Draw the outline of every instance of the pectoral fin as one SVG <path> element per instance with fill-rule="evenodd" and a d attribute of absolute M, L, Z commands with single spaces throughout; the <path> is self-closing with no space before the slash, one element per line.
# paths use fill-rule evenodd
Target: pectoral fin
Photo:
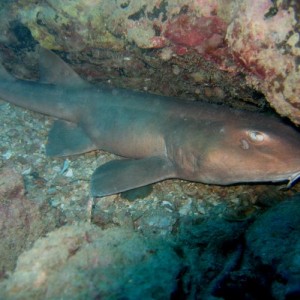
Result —
<path fill-rule="evenodd" d="M 91 192 L 93 197 L 101 197 L 121 192 L 156 182 L 169 178 L 175 177 L 175 172 L 172 163 L 167 159 L 163 157 L 150 157 L 142 159 L 131 159 L 115 160 L 107 163 L 97 168 L 92 176 L 91 183 Z"/>
<path fill-rule="evenodd" d="M 96 149 L 96 147 L 90 139 L 82 128 L 76 124 L 59 120 L 54 123 L 52 128 L 49 133 L 48 139 L 48 143 L 46 147 L 46 154 L 49 156 L 64 156 L 78 154 L 88 152 Z"/>

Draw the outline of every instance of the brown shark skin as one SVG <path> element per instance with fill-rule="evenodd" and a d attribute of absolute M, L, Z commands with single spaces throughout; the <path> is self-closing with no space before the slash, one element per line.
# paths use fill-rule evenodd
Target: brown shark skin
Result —
<path fill-rule="evenodd" d="M 91 86 L 83 82 L 68 66 L 52 53 L 42 51 L 41 62 L 46 67 L 67 70 L 70 79 L 67 83 L 62 79 L 63 74 L 58 74 L 58 79 L 48 78 L 51 83 L 29 82 L 12 78 L 2 69 L 0 79 L 0 98 L 22 107 L 61 119 L 70 123 L 58 124 L 58 134 L 66 131 L 66 136 L 56 138 L 56 131 L 50 132 L 49 140 L 50 150 L 48 154 L 58 156 L 77 154 L 97 149 L 101 149 L 130 159 L 114 161 L 99 167 L 95 172 L 92 179 L 92 196 L 103 196 L 120 192 L 169 178 L 178 178 L 211 184 L 225 185 L 246 182 L 274 182 L 288 180 L 292 182 L 299 177 L 300 167 L 300 135 L 297 130 L 285 124 L 279 119 L 261 114 L 231 109 L 223 106 L 211 105 L 125 90 Z M 68 129 L 73 136 L 68 144 Z M 64 144 L 59 145 L 61 139 Z"/>

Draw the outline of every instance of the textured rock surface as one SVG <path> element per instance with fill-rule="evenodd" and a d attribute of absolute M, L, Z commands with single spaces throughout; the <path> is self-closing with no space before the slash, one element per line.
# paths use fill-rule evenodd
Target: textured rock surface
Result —
<path fill-rule="evenodd" d="M 210 218 L 199 219 L 188 217 L 182 218 L 177 232 L 167 236 L 157 226 L 154 232 L 138 232 L 123 223 L 123 227 L 116 226 L 103 229 L 88 223 L 81 223 L 65 226 L 36 241 L 32 248 L 19 256 L 16 268 L 11 275 L 0 283 L 0 297 L 7 299 L 91 299 L 97 297 L 104 299 L 141 299 L 167 299 L 171 297 L 182 299 L 247 299 L 251 300 L 260 299 L 293 300 L 298 298 L 300 290 L 299 281 L 300 276 L 299 257 L 299 196 L 279 204 L 254 219 L 234 222 L 219 216 L 218 208 Z"/>
<path fill-rule="evenodd" d="M 26 249 L 28 249 L 37 238 L 49 231 L 55 228 L 55 220 L 49 221 L 49 216 L 42 214 L 46 207 L 43 208 L 35 203 L 27 199 L 24 195 L 25 191 L 22 177 L 13 170 L 9 168 L 2 168 L 0 171 L 0 241 L 0 280 L 8 272 L 13 270 L 16 264 L 17 257 Z"/>
<path fill-rule="evenodd" d="M 15 272 L 8 280 L 3 282 L 0 287 L 0 295 L 6 299 L 146 299 L 169 299 L 176 286 L 176 278 L 180 270 L 181 260 L 168 242 L 160 240 L 148 240 L 137 233 L 128 229 L 114 228 L 103 230 L 92 225 L 82 223 L 77 225 L 63 227 L 53 232 L 46 238 L 38 240 L 32 249 L 20 256 Z"/>
<path fill-rule="evenodd" d="M 27 50 L 37 42 L 47 48 L 60 51 L 79 73 L 88 80 L 99 82 L 107 81 L 117 86 L 146 90 L 163 94 L 179 96 L 191 99 L 205 99 L 209 101 L 227 102 L 233 105 L 242 106 L 254 104 L 260 107 L 264 105 L 261 92 L 266 96 L 268 102 L 283 116 L 287 116 L 298 125 L 300 123 L 299 100 L 300 77 L 299 72 L 299 3 L 295 0 L 291 1 L 249 0 L 245 1 L 187 0 L 124 0 L 112 1 L 94 0 L 90 1 L 76 0 L 65 2 L 56 0 L 40 1 L 15 1 L 3 5 L 0 27 L 6 33 L 2 39 L 2 50 L 4 59 L 10 61 L 11 69 L 22 76 L 26 71 L 20 69 L 18 60 L 30 65 L 31 57 Z M 31 44 L 27 41 L 31 34 L 33 38 Z"/>
<path fill-rule="evenodd" d="M 247 246 L 249 255 L 250 265 L 261 271 L 260 280 L 260 284 L 264 283 L 266 286 L 270 285 L 270 289 L 273 299 L 298 299 L 300 296 L 300 243 L 299 239 L 300 233 L 300 198 L 299 196 L 278 205 L 271 209 L 259 218 L 250 228 L 246 235 Z"/>
<path fill-rule="evenodd" d="M 248 74 L 247 81 L 265 94 L 266 97 L 273 107 L 283 116 L 287 116 L 297 124 L 300 124 L 300 101 L 299 97 L 300 91 L 300 71 L 299 67 L 300 49 L 300 29 L 299 25 L 300 9 L 299 1 L 252 1 L 241 1 L 237 9 L 237 13 L 234 18 L 227 31 L 227 37 L 228 45 L 232 52 L 237 62 L 246 69 Z"/>
<path fill-rule="evenodd" d="M 300 227 L 300 210 L 299 201 L 300 199 L 299 194 L 297 196 L 287 199 L 283 202 L 276 205 L 257 217 L 244 233 L 243 253 L 239 260 L 231 271 L 224 277 L 215 294 L 225 299 L 252 299 L 297 300 L 300 296 L 300 245 L 299 241 Z"/>

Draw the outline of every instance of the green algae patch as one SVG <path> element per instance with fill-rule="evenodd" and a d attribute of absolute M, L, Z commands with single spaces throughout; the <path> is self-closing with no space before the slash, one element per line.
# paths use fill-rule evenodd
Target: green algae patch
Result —
<path fill-rule="evenodd" d="M 117 50 L 123 48 L 123 42 L 106 30 L 104 20 L 101 11 L 101 1 L 95 1 L 88 3 L 81 1 L 62 2 L 53 0 L 55 1 L 49 1 L 48 5 L 27 5 L 21 10 L 19 10 L 19 16 L 22 21 L 30 30 L 34 38 L 44 47 L 51 50 L 80 51 L 86 48 L 108 48 Z"/>

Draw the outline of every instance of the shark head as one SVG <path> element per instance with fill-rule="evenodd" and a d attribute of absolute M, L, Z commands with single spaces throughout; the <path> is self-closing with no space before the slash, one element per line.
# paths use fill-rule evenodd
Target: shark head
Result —
<path fill-rule="evenodd" d="M 288 187 L 300 177 L 300 133 L 294 128 L 280 120 L 274 117 L 263 116 L 257 113 L 239 112 L 234 114 L 229 122 L 221 122 L 214 130 L 215 135 L 208 144 L 206 152 L 202 160 L 204 172 L 207 175 L 206 182 L 220 184 L 229 184 L 241 182 L 271 182 L 288 181 Z"/>

